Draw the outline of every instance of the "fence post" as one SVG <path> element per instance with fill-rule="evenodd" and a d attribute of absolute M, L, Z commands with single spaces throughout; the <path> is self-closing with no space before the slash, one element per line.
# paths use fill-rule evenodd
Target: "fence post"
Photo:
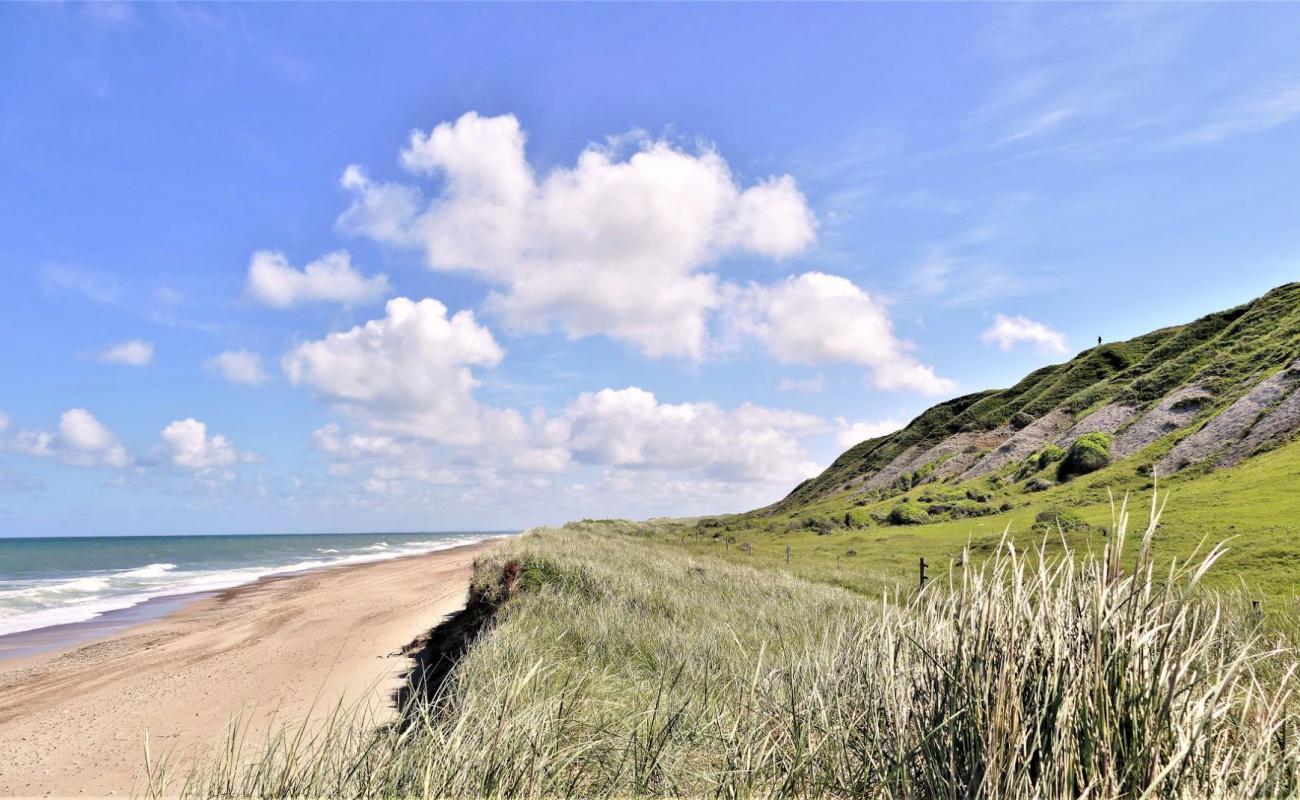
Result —
<path fill-rule="evenodd" d="M 927 569 L 928 565 L 923 556 L 919 560 L 919 588 L 923 590 L 928 580 Z"/>
<path fill-rule="evenodd" d="M 791 553 L 791 547 L 787 543 L 786 550 L 786 556 L 785 560 L 788 565 L 790 563 Z"/>

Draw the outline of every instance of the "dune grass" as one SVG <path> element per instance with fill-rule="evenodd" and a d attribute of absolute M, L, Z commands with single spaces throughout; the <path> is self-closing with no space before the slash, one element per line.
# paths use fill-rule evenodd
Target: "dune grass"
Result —
<path fill-rule="evenodd" d="M 623 796 L 803 797 L 1277 797 L 1294 795 L 1300 776 L 1300 723 L 1293 697 L 1300 660 L 1291 631 L 1265 625 L 1250 605 L 1200 588 L 1222 550 L 1157 571 L 1152 554 L 1158 508 L 1136 544 L 1126 543 L 1128 510 L 1120 505 L 1107 546 L 1092 554 L 1021 551 L 1008 539 L 984 561 L 969 560 L 923 590 L 876 599 L 798 572 L 687 551 L 652 526 L 591 522 L 530 532 L 496 549 L 476 566 L 476 593 L 498 607 L 495 619 L 433 700 L 411 706 L 402 723 L 377 732 L 343 715 L 312 737 L 281 736 L 259 747 L 243 747 L 234 733 L 225 755 L 185 776 L 157 770 L 154 788 L 196 796 L 418 796 L 422 797 Z"/>

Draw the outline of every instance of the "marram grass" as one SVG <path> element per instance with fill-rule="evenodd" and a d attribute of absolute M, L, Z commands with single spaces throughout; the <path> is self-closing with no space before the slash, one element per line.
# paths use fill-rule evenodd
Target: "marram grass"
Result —
<path fill-rule="evenodd" d="M 311 737 L 286 732 L 254 747 L 232 733 L 228 748 L 188 775 L 154 767 L 153 791 L 197 796 L 482 797 L 624 796 L 953 798 L 1098 797 L 1289 797 L 1300 787 L 1300 719 L 1294 699 L 1300 655 L 1285 635 L 1260 623 L 1250 605 L 1197 587 L 1222 550 L 1156 573 L 1150 549 L 1161 511 L 1153 501 L 1150 521 L 1133 547 L 1126 503 L 1115 509 L 1112 535 L 1101 553 L 1019 553 L 1008 541 L 988 560 L 954 569 L 923 591 L 874 601 L 839 587 L 686 552 L 667 542 L 598 523 L 532 531 L 498 548 L 476 567 L 477 587 L 502 602 L 497 619 L 458 666 L 437 700 L 410 708 L 404 723 L 379 730 L 341 712 Z"/>

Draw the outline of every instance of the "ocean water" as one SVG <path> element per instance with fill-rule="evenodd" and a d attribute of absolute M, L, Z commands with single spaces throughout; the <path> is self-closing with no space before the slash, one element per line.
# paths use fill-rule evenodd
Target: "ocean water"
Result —
<path fill-rule="evenodd" d="M 345 564 L 369 562 L 446 549 L 495 536 L 500 532 L 464 533 L 161 536 L 122 537 L 0 538 L 0 636 L 72 623 L 85 622 L 159 598 L 226 589 L 268 576 Z"/>

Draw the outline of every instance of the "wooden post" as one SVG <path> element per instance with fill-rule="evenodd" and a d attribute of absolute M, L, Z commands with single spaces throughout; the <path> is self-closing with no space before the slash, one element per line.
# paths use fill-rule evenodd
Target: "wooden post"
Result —
<path fill-rule="evenodd" d="M 923 590 L 928 580 L 927 569 L 928 565 L 923 556 L 919 560 L 919 588 Z"/>
<path fill-rule="evenodd" d="M 789 564 L 791 556 L 791 550 L 790 545 L 787 544 L 786 549 L 786 563 Z"/>

